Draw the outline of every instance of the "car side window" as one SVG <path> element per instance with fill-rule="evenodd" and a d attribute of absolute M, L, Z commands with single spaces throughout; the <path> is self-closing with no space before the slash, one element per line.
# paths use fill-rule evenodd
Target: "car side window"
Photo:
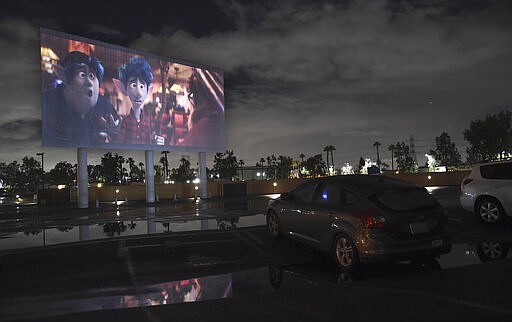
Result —
<path fill-rule="evenodd" d="M 341 203 L 345 198 L 344 197 L 344 192 L 337 186 L 329 183 L 325 183 L 322 187 L 319 193 L 316 197 L 316 198 L 315 202 L 322 205 L 337 205 Z"/>
<path fill-rule="evenodd" d="M 501 164 L 485 165 L 480 167 L 481 176 L 484 178 L 489 179 L 493 179 L 512 180 L 512 163 L 503 163 Z"/>
<path fill-rule="evenodd" d="M 302 185 L 301 185 L 291 192 L 292 198 L 295 202 L 296 201 L 307 203 L 311 202 L 314 193 L 317 185 L 316 183 L 306 183 Z"/>
<path fill-rule="evenodd" d="M 356 195 L 350 192 L 346 191 L 345 194 L 345 203 L 343 204 L 350 205 L 351 205 L 357 202 L 359 199 Z"/>

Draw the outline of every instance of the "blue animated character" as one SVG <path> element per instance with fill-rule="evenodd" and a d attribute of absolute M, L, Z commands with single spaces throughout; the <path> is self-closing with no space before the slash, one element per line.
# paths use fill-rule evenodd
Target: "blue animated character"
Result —
<path fill-rule="evenodd" d="M 141 58 L 135 57 L 118 69 L 119 79 L 113 78 L 114 84 L 119 92 L 128 97 L 131 103 L 130 114 L 124 118 L 117 137 L 117 142 L 123 144 L 156 144 L 160 145 L 164 144 L 164 138 L 155 133 L 152 118 L 143 112 L 144 103 L 150 95 L 152 91 L 152 87 L 153 75 L 149 63 L 145 60 Z"/>

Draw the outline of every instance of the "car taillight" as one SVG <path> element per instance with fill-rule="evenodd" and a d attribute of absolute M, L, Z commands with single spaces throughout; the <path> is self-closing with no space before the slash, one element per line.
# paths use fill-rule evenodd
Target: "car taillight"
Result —
<path fill-rule="evenodd" d="M 469 178 L 467 178 L 463 180 L 461 186 L 461 190 L 465 188 L 465 186 L 473 181 L 473 179 Z"/>
<path fill-rule="evenodd" d="M 362 222 L 364 228 L 367 229 L 383 228 L 386 222 L 385 216 L 384 218 L 377 209 L 373 208 L 370 208 L 368 209 L 356 214 L 356 216 L 360 218 Z"/>

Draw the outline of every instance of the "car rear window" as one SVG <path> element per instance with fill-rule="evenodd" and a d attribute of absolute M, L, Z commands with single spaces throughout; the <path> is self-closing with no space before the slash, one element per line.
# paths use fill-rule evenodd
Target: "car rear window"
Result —
<path fill-rule="evenodd" d="M 512 163 L 501 163 L 503 164 L 498 164 L 484 165 L 480 167 L 480 172 L 482 177 L 488 179 L 493 179 L 512 180 Z"/>
<path fill-rule="evenodd" d="M 315 203 L 323 205 L 333 206 L 338 205 L 349 205 L 357 202 L 358 198 L 353 194 L 345 190 L 334 184 L 329 183 L 325 183 L 321 188 L 316 197 Z"/>
<path fill-rule="evenodd" d="M 396 211 L 408 211 L 418 209 L 422 209 L 435 207 L 437 204 L 436 200 L 424 188 L 418 187 L 419 188 L 414 187 L 412 188 L 407 188 L 396 190 L 387 190 L 379 193 L 374 196 L 375 200 L 386 208 Z"/>

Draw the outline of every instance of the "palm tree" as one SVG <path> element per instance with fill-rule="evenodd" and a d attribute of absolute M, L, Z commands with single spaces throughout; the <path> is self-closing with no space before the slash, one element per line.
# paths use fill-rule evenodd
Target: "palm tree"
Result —
<path fill-rule="evenodd" d="M 324 152 L 326 152 L 326 160 L 327 168 L 329 168 L 329 150 L 330 152 L 329 146 L 325 146 L 323 149 Z"/>
<path fill-rule="evenodd" d="M 329 144 L 331 157 L 331 162 L 333 170 L 334 170 L 334 164 L 333 151 L 337 150 L 336 149 L 334 146 L 330 145 Z"/>
<path fill-rule="evenodd" d="M 379 167 L 380 168 L 381 163 L 379 153 L 379 147 L 381 144 L 380 142 L 376 141 L 373 144 L 373 145 L 376 149 L 377 155 L 377 164 Z"/>
<path fill-rule="evenodd" d="M 275 155 L 273 153 L 270 157 L 271 163 L 271 168 L 268 170 L 271 171 L 271 169 L 273 173 L 272 176 L 273 179 L 276 179 L 277 171 L 277 159 Z"/>
<path fill-rule="evenodd" d="M 334 168 L 333 153 L 333 152 L 335 149 L 336 148 L 332 145 L 327 145 L 329 146 L 325 146 L 323 150 L 324 151 L 326 152 L 327 160 L 326 158 L 327 168 L 330 169 L 329 164 L 329 153 L 331 156 L 331 162 L 332 168 Z"/>
<path fill-rule="evenodd" d="M 135 183 L 137 175 L 136 171 L 137 172 L 134 168 L 135 168 L 135 161 L 132 157 L 128 157 L 126 161 L 128 163 L 130 171 L 130 181 Z"/>
<path fill-rule="evenodd" d="M 244 180 L 243 171 L 243 167 L 245 163 L 244 162 L 241 158 L 238 163 L 239 163 L 239 166 L 241 171 L 242 181 Z"/>
<path fill-rule="evenodd" d="M 163 151 L 160 153 L 164 155 L 164 157 L 159 161 L 162 163 L 163 163 L 165 171 L 165 179 L 168 179 L 168 161 L 167 154 L 171 152 L 167 151 Z"/>
<path fill-rule="evenodd" d="M 395 144 L 394 146 L 393 144 L 388 146 L 388 150 L 391 151 L 391 158 L 392 164 L 391 166 L 393 171 L 394 169 L 394 156 Z"/>
<path fill-rule="evenodd" d="M 305 164 L 304 159 L 306 157 L 305 154 L 302 153 L 298 156 L 301 158 L 301 162 L 298 168 L 299 173 L 299 177 L 302 177 L 303 176 L 303 172 L 302 169 L 305 168 Z"/>
<path fill-rule="evenodd" d="M 262 180 L 263 178 L 264 168 L 265 158 L 260 158 L 260 162 L 261 170 Z"/>

